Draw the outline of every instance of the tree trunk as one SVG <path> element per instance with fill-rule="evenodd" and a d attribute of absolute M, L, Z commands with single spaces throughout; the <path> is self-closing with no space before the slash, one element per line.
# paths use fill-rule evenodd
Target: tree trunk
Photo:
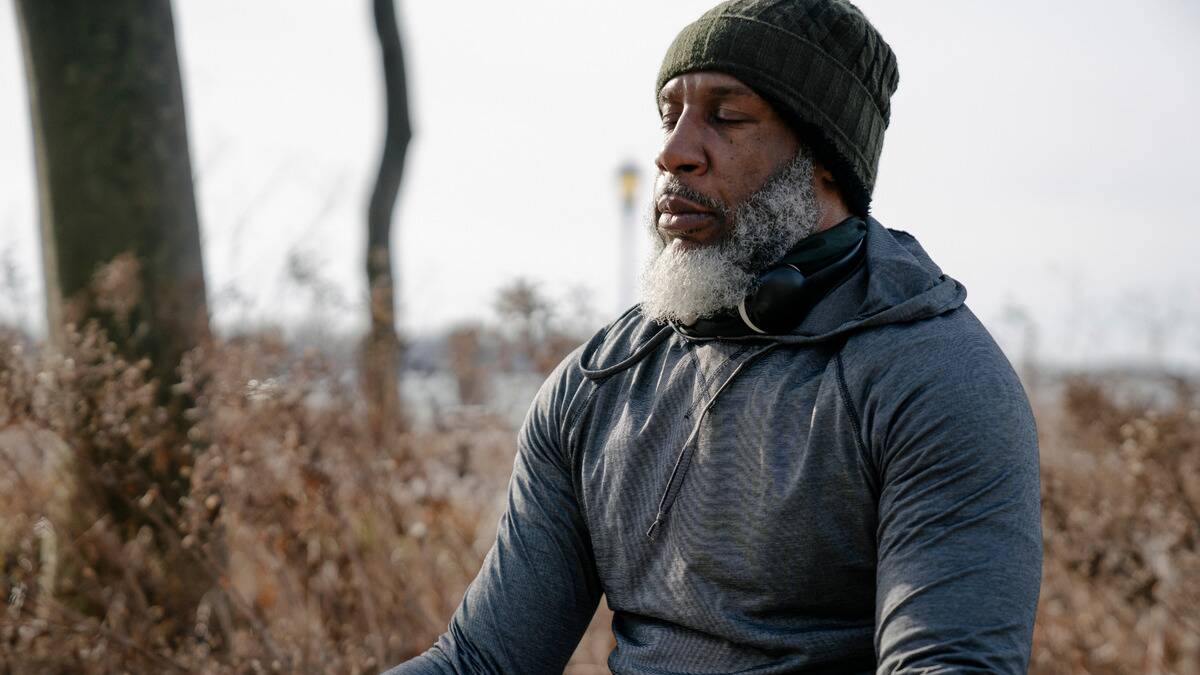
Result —
<path fill-rule="evenodd" d="M 374 17 L 382 55 L 386 108 L 386 134 L 378 174 L 369 205 L 366 268 L 370 302 L 371 325 L 364 349 L 363 382 L 370 412 L 370 426 L 378 438 L 387 428 L 396 429 L 403 425 L 399 394 L 400 344 L 395 327 L 395 278 L 392 271 L 391 226 L 393 211 L 403 174 L 407 149 L 412 136 L 404 61 L 394 2 L 390 0 L 374 0 Z"/>
<path fill-rule="evenodd" d="M 69 352 L 67 324 L 98 321 L 129 361 L 149 360 L 149 374 L 158 380 L 158 401 L 167 405 L 167 423 L 129 421 L 134 429 L 146 424 L 147 434 L 108 435 L 102 439 L 85 432 L 76 435 L 73 466 L 76 473 L 72 530 L 89 526 L 90 518 L 111 519 L 114 531 L 128 543 L 146 525 L 157 529 L 158 556 L 174 571 L 161 583 L 145 579 L 139 587 L 171 616 L 192 616 L 205 590 L 202 564 L 171 548 L 174 508 L 189 491 L 187 421 L 182 413 L 188 398 L 170 394 L 183 354 L 209 338 L 199 227 L 192 180 L 183 95 L 170 0 L 16 0 L 16 6 L 24 52 L 38 181 L 41 235 L 51 340 Z M 101 407 L 104 383 L 80 384 L 81 405 L 70 422 L 85 431 L 106 414 Z M 145 506 L 137 495 L 159 495 Z"/>
<path fill-rule="evenodd" d="M 150 358 L 153 372 L 164 384 L 174 381 L 182 354 L 209 336 L 199 228 L 192 180 L 182 88 L 170 0 L 16 0 L 25 57 L 38 177 L 42 242 L 51 337 L 61 345 L 66 323 L 98 319 L 131 358 Z"/>

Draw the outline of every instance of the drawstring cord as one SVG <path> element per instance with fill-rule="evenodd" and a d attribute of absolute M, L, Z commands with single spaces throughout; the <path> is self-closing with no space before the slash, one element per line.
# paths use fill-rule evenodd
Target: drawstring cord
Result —
<path fill-rule="evenodd" d="M 725 379 L 705 405 L 682 448 L 670 473 L 666 487 L 660 500 L 655 518 L 646 533 L 647 538 L 653 539 L 657 529 L 665 522 L 688 470 L 694 453 L 693 446 L 705 418 L 727 386 L 753 361 L 783 343 L 772 342 L 753 352 L 734 368 L 733 372 Z M 607 330 L 596 335 L 583 349 L 579 358 L 579 366 L 584 376 L 593 381 L 600 382 L 614 374 L 632 367 L 656 349 L 677 329 L 668 323 L 639 346 L 627 357 L 609 367 L 593 369 L 586 366 L 607 336 Z M 639 309 L 636 305 L 625 314 L 631 314 Z"/>
<path fill-rule="evenodd" d="M 616 373 L 631 367 L 643 359 L 671 335 L 672 329 L 669 325 L 665 325 L 661 329 L 645 342 L 636 348 L 630 356 L 611 366 L 598 369 L 591 369 L 585 365 L 603 342 L 606 334 L 601 332 L 586 345 L 579 358 L 579 366 L 584 376 L 593 381 L 603 380 Z"/>
<path fill-rule="evenodd" d="M 698 435 L 705 418 L 727 386 L 741 373 L 744 368 L 756 359 L 777 347 L 780 343 L 771 343 L 751 354 L 737 366 L 718 388 L 702 410 L 691 432 L 682 447 L 668 479 L 667 485 L 661 498 L 655 518 L 646 533 L 647 538 L 653 539 L 656 531 L 664 522 L 673 504 L 688 470 L 694 453 L 693 444 Z"/>

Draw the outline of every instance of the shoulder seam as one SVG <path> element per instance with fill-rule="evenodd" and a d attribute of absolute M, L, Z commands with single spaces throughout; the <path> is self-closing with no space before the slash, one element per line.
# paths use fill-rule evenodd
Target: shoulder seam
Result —
<path fill-rule="evenodd" d="M 567 462 L 570 473 L 570 482 L 573 496 L 578 506 L 581 517 L 590 537 L 591 525 L 582 491 L 581 460 L 576 432 L 576 426 L 596 395 L 602 383 L 593 381 L 591 390 L 581 403 L 569 416 L 564 426 L 560 442 L 567 457 Z"/>
<path fill-rule="evenodd" d="M 867 452 L 863 441 L 861 424 L 850 395 L 844 372 L 844 365 L 842 355 L 840 351 L 834 355 L 835 361 L 838 387 L 845 408 L 852 424 L 855 444 L 862 458 L 873 465 Z"/>
<path fill-rule="evenodd" d="M 592 389 L 584 398 L 580 404 L 571 411 L 564 423 L 560 434 L 560 442 L 564 444 L 564 448 L 570 453 L 571 437 L 575 426 L 581 416 L 587 408 L 603 382 L 599 382 L 591 381 Z M 588 383 L 585 379 L 584 383 Z"/>

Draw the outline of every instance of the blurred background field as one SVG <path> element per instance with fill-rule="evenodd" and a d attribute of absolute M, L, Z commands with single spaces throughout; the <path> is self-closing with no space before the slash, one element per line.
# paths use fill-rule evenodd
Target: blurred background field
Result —
<path fill-rule="evenodd" d="M 205 335 L 190 335 L 178 364 L 147 357 L 147 260 L 123 255 L 83 274 L 77 314 L 44 260 L 31 105 L 15 3 L 0 4 L 0 602 L 0 673 L 374 672 L 425 649 L 438 636 L 490 545 L 512 463 L 516 428 L 547 371 L 627 303 L 628 281 L 645 249 L 634 236 L 659 133 L 650 95 L 658 60 L 674 33 L 710 2 L 400 4 L 413 132 L 389 255 L 397 362 L 379 369 L 365 356 L 382 288 L 363 275 L 369 201 L 388 119 L 371 2 L 154 0 L 174 12 L 197 235 L 203 257 Z M 1200 228 L 1190 203 L 1200 132 L 1185 112 L 1200 103 L 1200 10 L 1185 0 L 1066 2 L 858 2 L 898 52 L 902 74 L 873 213 L 886 224 L 913 232 L 948 273 L 966 283 L 970 303 L 1009 354 L 1031 396 L 1041 435 L 1045 561 L 1032 673 L 1200 673 L 1200 278 L 1194 267 Z M 567 672 L 606 672 L 610 620 L 603 606 Z M 639 171 L 622 187 L 617 171 L 630 164 Z"/>

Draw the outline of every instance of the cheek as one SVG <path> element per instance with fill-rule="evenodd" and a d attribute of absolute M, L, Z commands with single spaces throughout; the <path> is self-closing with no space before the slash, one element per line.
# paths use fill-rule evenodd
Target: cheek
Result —
<path fill-rule="evenodd" d="M 746 200 L 764 185 L 770 176 L 770 171 L 765 169 L 760 160 L 749 162 L 745 162 L 735 168 L 735 172 L 728 181 L 727 196 L 726 202 L 731 208 L 735 208 Z"/>
<path fill-rule="evenodd" d="M 790 147 L 784 140 L 764 135 L 750 140 L 741 147 L 752 151 L 731 153 L 727 164 L 732 170 L 727 179 L 730 191 L 731 203 L 740 203 L 760 189 L 777 173 L 785 169 L 795 157 L 798 147 Z"/>

